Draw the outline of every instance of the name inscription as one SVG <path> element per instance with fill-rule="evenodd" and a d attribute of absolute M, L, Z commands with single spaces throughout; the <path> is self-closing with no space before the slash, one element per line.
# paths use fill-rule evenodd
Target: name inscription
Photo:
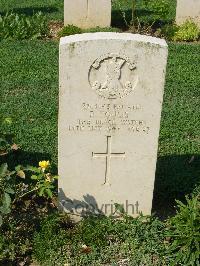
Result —
<path fill-rule="evenodd" d="M 121 130 L 130 132 L 131 133 L 137 133 L 148 134 L 150 129 L 147 122 L 144 120 L 139 118 L 140 116 L 140 111 L 144 108 L 139 104 L 132 105 L 106 104 L 98 104 L 82 103 L 81 109 L 84 114 L 84 118 L 77 118 L 73 124 L 67 125 L 67 130 L 74 132 L 85 132 L 96 131 L 111 132 L 113 133 Z"/>

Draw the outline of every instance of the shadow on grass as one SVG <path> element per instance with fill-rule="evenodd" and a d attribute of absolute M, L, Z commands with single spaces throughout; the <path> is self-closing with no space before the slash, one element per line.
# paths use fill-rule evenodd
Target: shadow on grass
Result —
<path fill-rule="evenodd" d="M 0 15 L 4 16 L 5 15 L 7 14 L 5 13 L 12 13 L 10 12 L 17 14 L 22 15 L 22 14 L 27 16 L 31 16 L 36 13 L 38 12 L 42 12 L 44 14 L 49 14 L 54 13 L 59 11 L 58 8 L 49 6 L 50 7 L 32 7 L 18 8 L 14 8 L 5 12 L 0 12 Z"/>
<path fill-rule="evenodd" d="M 0 156 L 0 165 L 3 163 L 7 163 L 10 170 L 14 169 L 15 166 L 20 165 L 26 166 L 29 165 L 38 166 L 38 162 L 43 160 L 47 160 L 51 161 L 51 155 L 47 153 L 43 153 L 29 152 L 24 151 L 19 149 L 19 150 L 12 152 L 11 152 L 4 156 Z"/>
<path fill-rule="evenodd" d="M 179 200 L 184 201 L 186 195 L 191 193 L 195 187 L 195 185 L 200 184 L 200 154 L 192 155 L 188 154 L 186 155 L 178 155 L 166 156 L 158 158 L 154 190 L 153 208 L 152 211 L 156 213 L 159 217 L 164 218 L 174 213 L 175 199 Z"/>
<path fill-rule="evenodd" d="M 136 9 L 136 13 L 135 11 L 136 17 L 136 22 L 141 24 L 141 26 L 154 24 L 154 27 L 158 27 L 162 26 L 166 24 L 171 24 L 173 21 L 173 19 L 165 18 L 167 19 L 162 18 L 164 19 L 161 18 L 160 14 L 154 12 L 154 11 L 146 9 Z M 130 25 L 132 18 L 132 10 L 130 9 L 131 10 L 126 10 L 122 12 L 121 10 L 112 10 L 112 16 L 111 25 L 114 27 L 122 28 L 123 29 L 127 28 L 127 26 L 126 24 Z"/>

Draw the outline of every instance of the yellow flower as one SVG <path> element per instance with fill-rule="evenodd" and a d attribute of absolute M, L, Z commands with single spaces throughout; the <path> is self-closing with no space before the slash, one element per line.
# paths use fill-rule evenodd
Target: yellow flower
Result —
<path fill-rule="evenodd" d="M 40 160 L 39 165 L 43 171 L 48 167 L 50 166 L 50 162 L 48 161 L 41 161 Z"/>

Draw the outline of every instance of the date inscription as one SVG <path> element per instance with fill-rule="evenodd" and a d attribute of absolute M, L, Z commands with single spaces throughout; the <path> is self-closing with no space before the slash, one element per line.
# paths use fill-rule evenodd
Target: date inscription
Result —
<path fill-rule="evenodd" d="M 140 113 L 143 108 L 140 104 L 129 105 L 111 104 L 98 104 L 82 103 L 81 110 L 84 115 L 84 119 L 80 118 L 76 119 L 73 124 L 67 124 L 67 130 L 71 132 L 84 132 L 99 131 L 112 133 L 120 131 L 127 131 L 131 133 L 135 133 L 148 134 L 150 129 L 147 122 L 140 118 Z"/>

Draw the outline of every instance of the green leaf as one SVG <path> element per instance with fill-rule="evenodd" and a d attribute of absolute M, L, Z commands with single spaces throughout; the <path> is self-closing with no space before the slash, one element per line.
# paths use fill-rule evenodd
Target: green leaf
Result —
<path fill-rule="evenodd" d="M 15 194 L 15 192 L 11 187 L 7 187 L 6 189 L 5 187 L 5 192 L 9 194 Z"/>
<path fill-rule="evenodd" d="M 17 172 L 21 170 L 21 165 L 19 165 L 15 167 L 15 171 Z"/>
<path fill-rule="evenodd" d="M 45 187 L 41 187 L 41 189 L 39 191 L 39 196 L 43 196 L 44 194 Z"/>
<path fill-rule="evenodd" d="M 31 178 L 33 180 L 38 180 L 38 176 L 34 175 L 32 175 Z"/>
<path fill-rule="evenodd" d="M 50 189 L 46 189 L 45 191 L 50 199 L 51 198 L 52 198 L 53 195 L 51 190 Z"/>
<path fill-rule="evenodd" d="M 9 208 L 11 204 L 11 198 L 9 194 L 8 193 L 4 193 L 4 201 L 6 208 Z"/>
<path fill-rule="evenodd" d="M 36 173 L 40 173 L 42 171 L 38 168 L 33 166 L 29 166 L 29 165 L 25 167 L 24 170 L 29 171 Z"/>
<path fill-rule="evenodd" d="M 7 163 L 5 163 L 1 165 L 0 168 L 0 176 L 5 176 L 7 171 L 8 171 L 8 167 Z"/>
<path fill-rule="evenodd" d="M 12 124 L 12 118 L 10 117 L 8 117 L 4 119 L 4 123 L 9 124 L 9 125 Z"/>
<path fill-rule="evenodd" d="M 8 142 L 4 139 L 6 138 L 0 138 L 0 141 L 1 145 L 6 145 L 7 143 Z"/>
<path fill-rule="evenodd" d="M 13 171 L 9 172 L 9 175 L 12 175 L 16 173 L 16 171 Z"/>
<path fill-rule="evenodd" d="M 44 174 L 43 173 L 38 175 L 38 179 L 43 179 L 44 178 Z"/>

